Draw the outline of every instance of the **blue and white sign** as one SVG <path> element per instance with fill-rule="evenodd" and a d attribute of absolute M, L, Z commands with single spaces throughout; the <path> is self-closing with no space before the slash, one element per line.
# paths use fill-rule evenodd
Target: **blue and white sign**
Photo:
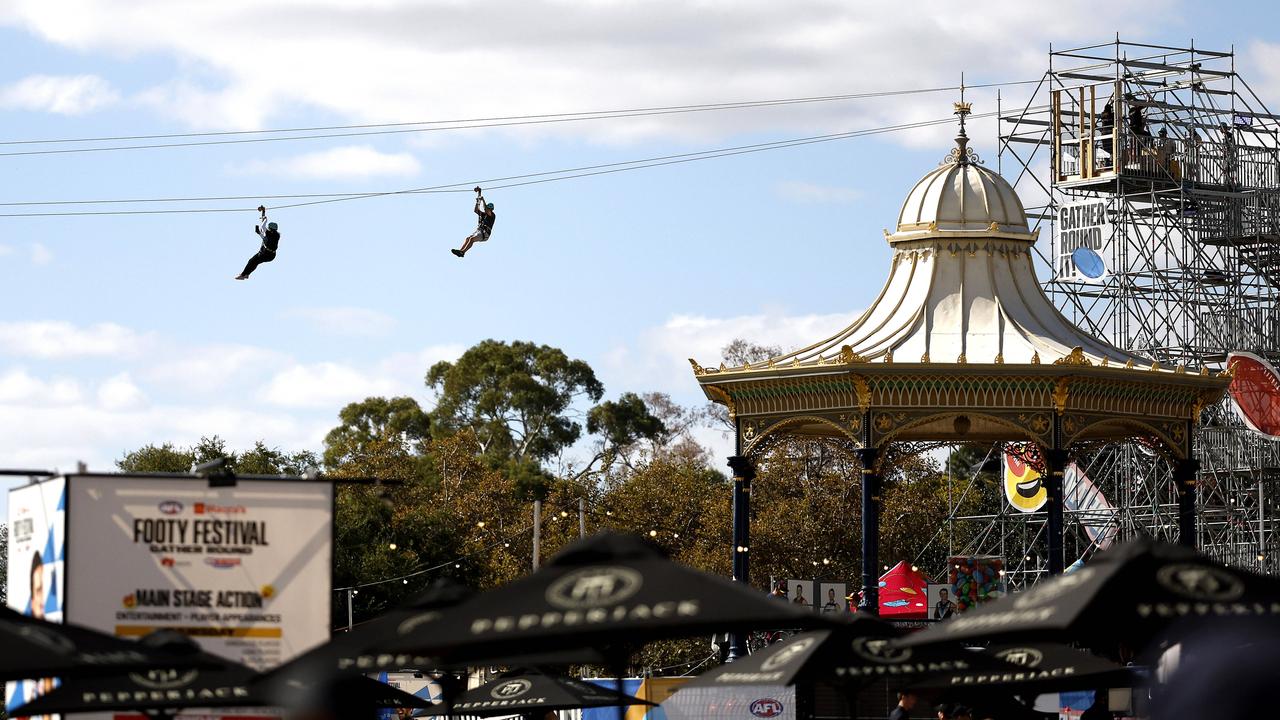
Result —
<path fill-rule="evenodd" d="M 1110 201 L 1100 199 L 1065 203 L 1057 206 L 1053 253 L 1055 279 L 1084 282 L 1097 282 L 1106 276 L 1107 270 L 1107 258 L 1111 256 L 1115 226 L 1109 215 Z"/>

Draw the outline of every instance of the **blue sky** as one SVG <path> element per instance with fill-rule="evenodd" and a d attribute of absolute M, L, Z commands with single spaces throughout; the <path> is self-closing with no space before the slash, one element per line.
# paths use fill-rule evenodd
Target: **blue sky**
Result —
<path fill-rule="evenodd" d="M 428 366 L 486 338 L 547 342 L 591 363 L 612 395 L 661 389 L 686 403 L 701 402 L 684 358 L 716 363 L 718 348 L 734 336 L 791 346 L 839 329 L 876 296 L 890 257 L 882 236 L 911 185 L 947 153 L 953 128 L 944 127 L 492 192 L 499 217 L 493 239 L 460 261 L 448 253 L 474 226 L 469 193 L 380 198 L 277 211 L 283 237 L 279 259 L 242 283 L 231 280 L 257 245 L 253 213 L 0 219 L 0 466 L 70 469 L 78 459 L 104 470 L 129 447 L 220 434 L 240 448 L 259 438 L 288 449 L 316 448 L 343 404 L 373 394 L 406 394 L 431 402 L 421 379 Z M 1237 49 L 1240 70 L 1264 99 L 1280 106 L 1276 9 L 1261 3 L 1231 11 L 1173 2 L 914 4 L 819 2 L 534 2 L 216 3 L 17 0 L 0 7 L 0 141 L 447 119 L 820 95 L 954 85 L 962 69 L 972 83 L 1034 79 L 1046 68 L 1047 47 L 1108 41 L 1117 30 L 1128 40 Z M 138 151 L 0 157 L 0 202 L 396 190 L 947 117 L 953 96 L 945 94 L 526 127 Z M 975 123 L 975 148 L 994 166 L 994 126 Z M 973 92 L 976 112 L 995 110 L 991 91 Z M 1025 88 L 1005 88 L 1006 104 L 1026 100 Z M 206 205 L 254 207 L 244 200 Z"/>

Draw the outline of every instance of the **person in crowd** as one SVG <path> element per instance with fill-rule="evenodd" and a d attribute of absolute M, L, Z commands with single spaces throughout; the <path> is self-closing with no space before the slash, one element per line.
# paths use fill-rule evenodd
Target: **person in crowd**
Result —
<path fill-rule="evenodd" d="M 952 707 L 944 703 L 935 706 L 935 712 L 937 720 L 953 720 Z"/>
<path fill-rule="evenodd" d="M 911 716 L 911 712 L 917 703 L 917 697 L 915 693 L 908 689 L 900 689 L 897 693 L 898 703 L 888 716 L 888 720 L 908 720 Z"/>

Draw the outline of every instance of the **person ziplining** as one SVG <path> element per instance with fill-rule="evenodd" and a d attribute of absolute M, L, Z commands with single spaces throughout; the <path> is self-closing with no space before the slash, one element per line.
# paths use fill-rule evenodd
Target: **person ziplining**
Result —
<path fill-rule="evenodd" d="M 260 264 L 273 261 L 276 257 L 280 236 L 277 224 L 268 220 L 265 206 L 259 206 L 260 219 L 254 230 L 261 238 L 261 246 L 257 253 L 250 258 L 242 272 L 234 279 L 241 280 L 246 280 L 250 275 Z"/>
<path fill-rule="evenodd" d="M 478 228 L 465 239 L 461 249 L 451 249 L 452 254 L 460 258 L 477 242 L 484 242 L 488 240 L 491 234 L 496 217 L 493 203 L 486 203 L 481 190 L 478 186 L 474 188 L 477 195 L 474 211 L 479 218 Z"/>

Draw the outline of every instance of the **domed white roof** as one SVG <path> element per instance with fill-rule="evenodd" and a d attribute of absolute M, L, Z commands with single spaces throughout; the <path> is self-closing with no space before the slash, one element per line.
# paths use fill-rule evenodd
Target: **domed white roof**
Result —
<path fill-rule="evenodd" d="M 924 176 L 907 195 L 899 214 L 896 232 L 887 235 L 890 243 L 962 233 L 967 236 L 984 235 L 1033 241 L 1035 236 L 1030 229 L 1024 207 L 1013 188 L 998 174 L 980 165 L 980 161 L 966 146 L 967 138 L 956 138 L 961 143 L 942 164 Z"/>

